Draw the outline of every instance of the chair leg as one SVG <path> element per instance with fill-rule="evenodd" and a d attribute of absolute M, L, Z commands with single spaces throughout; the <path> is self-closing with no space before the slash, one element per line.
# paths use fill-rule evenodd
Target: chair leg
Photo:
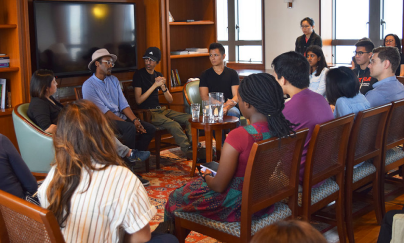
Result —
<path fill-rule="evenodd" d="M 376 178 L 375 181 L 373 183 L 373 194 L 374 208 L 378 225 L 381 225 L 382 219 L 382 212 L 384 209 L 385 208 L 383 204 L 382 206 L 381 194 L 381 188 L 380 183 Z"/>
<path fill-rule="evenodd" d="M 355 242 L 353 228 L 352 206 L 353 199 L 352 196 L 352 187 L 347 187 L 347 188 L 345 191 L 345 214 L 346 230 L 348 237 L 350 243 L 354 243 Z"/>
<path fill-rule="evenodd" d="M 146 172 L 149 172 L 150 168 L 149 167 L 149 158 L 145 160 L 145 162 Z"/>
<path fill-rule="evenodd" d="M 336 215 L 337 227 L 340 243 L 345 243 L 346 241 L 346 237 L 344 223 L 343 206 L 343 202 L 341 198 L 338 198 L 336 201 Z"/>
<path fill-rule="evenodd" d="M 186 229 L 181 227 L 181 219 L 176 217 L 175 220 L 175 235 L 179 241 L 179 243 L 185 243 L 185 240 L 190 232 L 190 230 Z"/>
<path fill-rule="evenodd" d="M 160 153 L 161 139 L 161 135 L 160 133 L 156 133 L 155 138 L 155 147 L 156 163 L 156 169 L 160 169 Z"/>

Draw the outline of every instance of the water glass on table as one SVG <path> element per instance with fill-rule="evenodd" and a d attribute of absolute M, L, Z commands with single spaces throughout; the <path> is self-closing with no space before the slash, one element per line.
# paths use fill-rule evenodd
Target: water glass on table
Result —
<path fill-rule="evenodd" d="M 210 108 L 210 105 L 209 100 L 202 100 L 202 113 L 204 117 L 210 116 L 209 115 L 210 111 L 209 112 Z"/>
<path fill-rule="evenodd" d="M 191 108 L 192 120 L 199 120 L 200 108 L 200 104 L 198 103 L 193 103 L 192 105 L 191 103 Z"/>

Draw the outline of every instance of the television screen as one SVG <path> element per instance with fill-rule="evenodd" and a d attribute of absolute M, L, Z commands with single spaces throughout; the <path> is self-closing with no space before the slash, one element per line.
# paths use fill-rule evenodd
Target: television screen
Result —
<path fill-rule="evenodd" d="M 77 2 L 35 1 L 33 2 L 36 49 L 36 63 L 37 69 L 49 69 L 54 71 L 56 77 L 62 77 L 84 75 L 88 75 L 92 72 L 88 69 L 88 64 L 91 60 L 92 53 L 99 48 L 106 48 L 109 52 L 118 56 L 118 59 L 115 64 L 114 71 L 127 71 L 137 69 L 136 49 L 135 8 L 135 3 L 109 3 Z"/>

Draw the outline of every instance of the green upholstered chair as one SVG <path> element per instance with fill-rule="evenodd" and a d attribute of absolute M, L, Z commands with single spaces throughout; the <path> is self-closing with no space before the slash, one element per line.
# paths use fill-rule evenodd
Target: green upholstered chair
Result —
<path fill-rule="evenodd" d="M 20 152 L 23 159 L 27 165 L 31 172 L 42 173 L 47 173 L 50 169 L 50 165 L 54 158 L 54 152 L 52 135 L 45 132 L 39 127 L 28 117 L 27 112 L 30 103 L 25 103 L 19 105 L 15 107 L 12 113 L 14 127 Z"/>
<path fill-rule="evenodd" d="M 190 105 L 193 103 L 202 103 L 202 100 L 199 91 L 199 85 L 200 81 L 193 81 L 186 83 L 184 86 L 184 93 L 186 110 L 189 114 L 190 112 Z M 241 125 L 243 126 L 247 125 L 247 121 L 245 117 L 241 116 L 240 119 Z"/>

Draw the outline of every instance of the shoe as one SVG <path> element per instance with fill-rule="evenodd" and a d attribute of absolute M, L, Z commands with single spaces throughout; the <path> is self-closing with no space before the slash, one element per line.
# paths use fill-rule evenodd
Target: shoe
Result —
<path fill-rule="evenodd" d="M 192 146 L 189 146 L 187 150 L 185 151 L 184 152 L 186 156 L 187 161 L 188 160 L 192 160 L 193 158 L 193 151 Z"/>
<path fill-rule="evenodd" d="M 147 186 L 150 185 L 150 181 L 146 180 L 147 179 L 142 178 L 142 176 L 135 174 L 141 182 L 143 185 L 143 186 Z"/>
<path fill-rule="evenodd" d="M 139 151 L 135 149 L 133 149 L 129 157 L 127 157 L 128 159 L 131 163 L 140 162 L 144 161 L 150 157 L 150 151 Z"/>

